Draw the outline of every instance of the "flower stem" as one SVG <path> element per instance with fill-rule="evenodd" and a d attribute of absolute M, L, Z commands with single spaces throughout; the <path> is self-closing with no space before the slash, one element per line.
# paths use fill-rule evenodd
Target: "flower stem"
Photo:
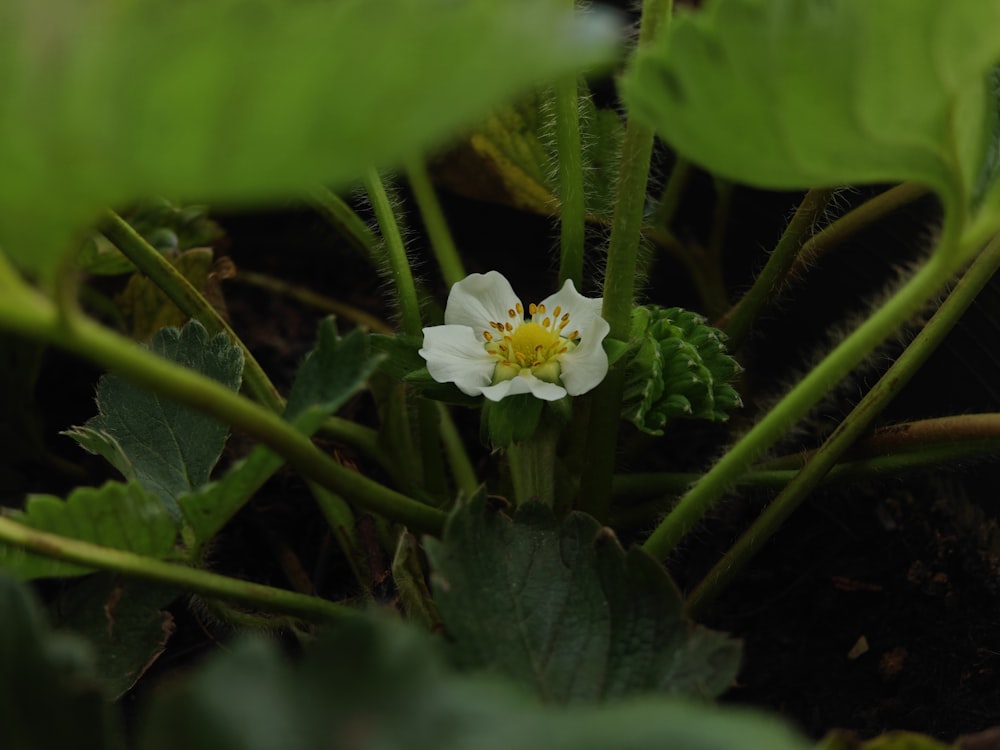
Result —
<path fill-rule="evenodd" d="M 646 194 L 654 134 L 651 128 L 631 118 L 626 125 L 605 276 L 602 314 L 610 326 L 609 338 L 627 340 L 630 330 L 639 247 L 646 201 Z M 611 484 L 614 467 L 624 385 L 624 374 L 619 367 L 613 367 L 602 384 L 594 391 L 591 402 L 591 417 L 580 493 L 575 506 L 601 520 L 607 515 L 611 499 Z M 652 42 L 661 27 L 669 23 L 673 0 L 644 0 L 639 35 L 639 46 Z"/>
<path fill-rule="evenodd" d="M 346 468 L 323 453 L 310 440 L 273 412 L 228 389 L 214 380 L 160 357 L 82 316 L 69 320 L 62 319 L 52 302 L 34 290 L 24 287 L 11 294 L 0 295 L 0 326 L 20 334 L 55 344 L 120 375 L 129 381 L 217 419 L 257 439 L 283 457 L 293 469 L 363 508 L 430 533 L 438 533 L 443 526 L 444 514 Z"/>
<path fill-rule="evenodd" d="M 242 350 L 244 358 L 244 382 L 248 390 L 257 401 L 273 411 L 280 412 L 284 409 L 283 399 L 254 356 L 219 313 L 189 281 L 160 253 L 116 213 L 108 210 L 100 230 L 138 269 L 148 277 L 186 314 L 204 325 L 210 334 L 225 332 L 232 343 Z"/>
<path fill-rule="evenodd" d="M 890 300 L 841 343 L 826 357 L 712 467 L 684 496 L 643 545 L 645 550 L 659 559 L 665 559 L 683 536 L 723 494 L 730 485 L 791 426 L 805 415 L 812 406 L 894 330 L 908 319 L 947 282 L 954 270 L 952 248 L 939 247 L 932 257 Z"/>
<path fill-rule="evenodd" d="M 816 452 L 794 478 L 708 574 L 691 595 L 687 605 L 690 612 L 700 611 L 716 596 L 755 554 L 760 545 L 770 538 L 848 449 L 853 445 L 875 417 L 907 383 L 944 339 L 1000 266 L 1000 238 L 995 238 L 969 269 L 915 339 Z"/>
<path fill-rule="evenodd" d="M 420 305 L 411 269 L 394 211 L 379 173 L 374 169 L 369 171 L 365 179 L 365 188 L 368 193 L 381 231 L 386 250 L 386 255 L 396 291 L 404 332 L 415 337 L 421 335 L 422 327 Z"/>
<path fill-rule="evenodd" d="M 558 169 L 560 209 L 560 251 L 559 288 L 567 279 L 571 280 L 577 290 L 582 290 L 586 219 L 585 199 L 579 114 L 579 83 L 574 76 L 558 81 L 555 86 L 556 137 L 558 156 Z"/>
<path fill-rule="evenodd" d="M 437 260 L 443 278 L 449 287 L 466 277 L 466 273 L 441 206 L 424 162 L 419 160 L 414 160 L 407 166 L 407 177 L 423 221 L 434 254 Z"/>
<path fill-rule="evenodd" d="M 834 193 L 834 189 L 813 189 L 807 192 L 753 285 L 736 306 L 729 311 L 725 320 L 718 322 L 729 338 L 729 345 L 733 351 L 739 348 L 759 314 L 774 297 L 821 214 L 825 209 Z"/>
<path fill-rule="evenodd" d="M 547 424 L 547 418 L 544 414 L 534 434 L 526 440 L 519 443 L 513 443 L 508 449 L 508 454 L 517 502 L 519 505 L 529 500 L 538 501 L 554 508 L 555 498 L 555 470 L 559 432 L 551 424 Z"/>
<path fill-rule="evenodd" d="M 0 516 L 0 538 L 3 542 L 47 557 L 175 586 L 180 589 L 264 609 L 302 617 L 308 620 L 341 623 L 360 614 L 352 608 L 320 598 L 224 576 L 198 569 L 147 557 L 130 552 L 101 546 L 34 529 L 11 519 Z"/>

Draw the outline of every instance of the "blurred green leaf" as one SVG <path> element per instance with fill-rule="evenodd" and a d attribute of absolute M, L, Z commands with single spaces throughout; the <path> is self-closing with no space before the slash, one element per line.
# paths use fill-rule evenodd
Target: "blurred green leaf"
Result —
<path fill-rule="evenodd" d="M 327 318 L 320 323 L 317 345 L 301 366 L 289 397 L 285 415 L 299 430 L 308 435 L 313 434 L 327 417 L 335 412 L 363 387 L 379 360 L 369 352 L 367 336 L 357 328 L 342 338 L 338 335 L 334 318 Z M 221 479 L 193 489 L 179 498 L 178 502 L 184 518 L 195 534 L 195 542 L 202 543 L 210 539 L 285 462 L 280 456 L 261 446 L 256 446 L 247 457 L 230 468 Z"/>
<path fill-rule="evenodd" d="M 658 697 L 626 701 L 610 706 L 565 708 L 543 707 L 498 681 L 450 674 L 443 668 L 436 644 L 426 634 L 395 622 L 359 621 L 323 638 L 309 650 L 295 668 L 284 663 L 275 645 L 261 641 L 237 643 L 230 652 L 213 659 L 187 683 L 176 687 L 153 706 L 140 727 L 140 750 L 272 750 L 320 750 L 349 747 L 353 750 L 565 750 L 648 750 L 659 747 L 692 750 L 804 750 L 810 746 L 779 719 L 739 709 L 724 709 Z"/>
<path fill-rule="evenodd" d="M 49 275 L 72 243 L 73 234 L 102 207 L 153 195 L 217 202 L 267 201 L 287 197 L 318 183 L 346 184 L 374 166 L 389 166 L 434 147 L 512 97 L 551 78 L 612 61 L 618 52 L 618 28 L 606 15 L 572 13 L 571 6 L 552 0 L 408 0 L 313 2 L 278 0 L 183 0 L 177 2 L 98 0 L 7 0 L 0 5 L 0 183 L 0 245 L 22 268 Z"/>
<path fill-rule="evenodd" d="M 134 479 L 157 495 L 171 512 L 179 516 L 176 497 L 207 482 L 226 440 L 228 428 L 212 418 L 170 401 L 134 385 L 113 374 L 102 376 L 97 389 L 98 415 L 82 426 L 64 432 L 92 452 L 102 455 L 129 479 Z M 235 392 L 240 386 L 243 361 L 242 352 L 223 332 L 210 338 L 205 328 L 196 321 L 191 321 L 183 329 L 167 328 L 157 333 L 149 346 L 153 352 L 221 382 Z"/>
<path fill-rule="evenodd" d="M 23 511 L 12 513 L 13 520 L 35 529 L 112 548 L 125 550 L 152 557 L 163 558 L 173 551 L 177 535 L 177 525 L 156 496 L 135 482 L 127 484 L 109 482 L 98 488 L 78 487 L 65 500 L 49 495 L 29 495 Z M 71 576 L 89 573 L 91 569 L 26 552 L 19 548 L 0 545 L 0 568 L 22 579 Z"/>
<path fill-rule="evenodd" d="M 695 12 L 682 13 L 655 43 L 640 51 L 623 81 L 622 94 L 631 113 L 654 126 L 677 151 L 718 175 L 759 187 L 784 189 L 909 180 L 930 185 L 964 211 L 977 180 L 988 137 L 988 71 L 1000 57 L 1000 4 L 975 0 L 883 0 L 879 2 L 774 0 L 713 0 Z"/>
<path fill-rule="evenodd" d="M 146 581 L 124 580 L 114 574 L 101 572 L 87 577 L 62 591 L 50 607 L 51 616 L 55 627 L 69 629 L 85 637 L 94 648 L 96 660 L 95 671 L 116 700 L 135 684 L 153 662 L 161 655 L 174 631 L 174 617 L 165 609 L 178 595 L 178 591 Z"/>
<path fill-rule="evenodd" d="M 611 531 L 584 514 L 572 513 L 559 523 L 548 508 L 532 502 L 521 506 L 512 520 L 496 504 L 479 495 L 451 515 L 442 540 L 426 539 L 424 543 L 431 564 L 435 601 L 454 644 L 456 658 L 462 665 L 504 675 L 550 702 L 606 701 L 648 691 L 703 698 L 716 696 L 732 685 L 738 668 L 740 644 L 726 636 L 691 624 L 682 614 L 682 597 L 662 567 L 638 548 L 624 552 Z"/>
<path fill-rule="evenodd" d="M 117 750 L 124 747 L 120 733 L 112 720 L 110 707 L 98 681 L 93 678 L 93 656 L 86 644 L 76 638 L 52 633 L 46 625 L 38 607 L 25 588 L 0 572 L 0 665 L 0 723 L 3 747 L 12 750 L 28 749 L 77 748 L 88 750 Z"/>

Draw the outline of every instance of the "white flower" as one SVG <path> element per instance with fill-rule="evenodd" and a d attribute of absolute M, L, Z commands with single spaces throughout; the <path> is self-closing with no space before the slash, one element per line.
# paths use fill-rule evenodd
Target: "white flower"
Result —
<path fill-rule="evenodd" d="M 530 319 L 525 319 L 525 308 L 502 273 L 492 271 L 485 274 L 472 274 L 453 286 L 446 305 L 444 325 L 424 328 L 423 348 L 418 352 L 426 360 L 429 373 L 437 382 L 451 382 L 468 395 L 483 395 L 491 401 L 499 401 L 509 395 L 529 393 L 543 400 L 554 401 L 568 395 L 579 395 L 592 389 L 604 379 L 610 365 L 602 344 L 609 331 L 609 325 L 600 315 L 602 300 L 587 298 L 578 293 L 569 279 L 562 289 L 539 303 L 527 306 Z"/>

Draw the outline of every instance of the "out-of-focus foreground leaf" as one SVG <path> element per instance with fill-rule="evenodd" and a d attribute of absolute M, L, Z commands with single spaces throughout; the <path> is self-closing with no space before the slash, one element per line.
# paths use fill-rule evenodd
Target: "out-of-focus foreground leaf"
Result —
<path fill-rule="evenodd" d="M 5 0 L 0 7 L 0 245 L 22 268 L 51 275 L 77 230 L 102 207 L 153 195 L 218 202 L 275 200 L 320 183 L 342 184 L 360 177 L 371 166 L 391 165 L 435 146 L 517 94 L 553 78 L 612 60 L 618 51 L 618 29 L 605 15 L 574 15 L 569 5 L 551 0 L 386 0 L 382 1 L 182 0 L 177 2 L 98 0 Z"/>
<path fill-rule="evenodd" d="M 639 53 L 623 82 L 623 96 L 632 114 L 654 126 L 662 137 L 683 155 L 721 176 L 761 187 L 783 189 L 908 180 L 929 184 L 960 212 L 970 204 L 987 148 L 992 112 L 989 70 L 1000 57 L 1000 3 L 975 0 L 902 0 L 802 2 L 798 0 L 714 0 L 695 12 L 683 13 L 657 41 Z"/>
<path fill-rule="evenodd" d="M 86 748 L 90 750 L 117 750 L 123 746 L 113 718 L 111 708 L 93 675 L 93 660 L 91 650 L 76 638 L 55 634 L 50 631 L 26 588 L 0 572 L 0 665 L 0 739 L 4 748 Z"/>
<path fill-rule="evenodd" d="M 480 494 L 450 517 L 442 540 L 424 540 L 431 566 L 435 600 L 461 665 L 490 671 L 512 679 L 545 700 L 555 702 L 603 701 L 649 691 L 699 698 L 716 696 L 732 684 L 738 668 L 741 644 L 719 633 L 693 625 L 683 616 L 681 595 L 660 565 L 637 548 L 625 553 L 610 531 L 585 514 L 573 513 L 559 523 L 545 507 L 531 502 L 520 507 L 512 520 Z"/>
<path fill-rule="evenodd" d="M 694 750 L 804 750 L 809 746 L 778 719 L 749 712 L 651 696 L 617 703 L 611 706 L 567 708 L 544 707 L 499 681 L 451 674 L 443 666 L 435 645 L 425 633 L 390 622 L 357 622 L 320 641 L 294 669 L 282 661 L 274 644 L 244 642 L 211 662 L 190 681 L 155 704 L 141 728 L 141 750 L 164 750 L 182 747 L 192 750 L 317 750 L 348 747 L 357 750 L 602 750 L 611 747 L 629 750 L 673 747 Z"/>

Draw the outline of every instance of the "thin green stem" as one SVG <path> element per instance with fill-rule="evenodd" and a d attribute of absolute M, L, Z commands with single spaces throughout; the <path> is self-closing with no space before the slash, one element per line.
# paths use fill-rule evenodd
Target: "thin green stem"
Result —
<path fill-rule="evenodd" d="M 873 349 L 909 318 L 948 281 L 955 268 L 949 258 L 954 257 L 953 248 L 939 247 L 935 254 L 889 301 L 843 341 L 741 439 L 689 490 L 643 545 L 646 550 L 659 559 L 665 559 L 687 531 L 693 527 L 736 479 L 820 399 Z"/>
<path fill-rule="evenodd" d="M 680 206 L 680 202 L 694 169 L 690 161 L 678 155 L 674 164 L 669 177 L 654 212 L 654 225 L 668 230 L 673 221 Z"/>
<path fill-rule="evenodd" d="M 69 322 L 63 321 L 51 301 L 32 290 L 24 289 L 15 294 L 0 296 L 0 327 L 62 347 L 119 374 L 127 380 L 215 418 L 257 439 L 283 457 L 293 469 L 364 508 L 427 532 L 436 533 L 443 527 L 444 514 L 375 482 L 341 465 L 323 453 L 307 438 L 273 412 L 231 391 L 216 381 L 158 356 L 82 316 Z"/>
<path fill-rule="evenodd" d="M 107 211 L 100 230 L 137 268 L 155 283 L 182 312 L 201 323 L 211 333 L 225 332 L 233 343 L 243 351 L 244 361 L 243 381 L 248 392 L 259 402 L 276 413 L 284 409 L 283 399 L 251 352 L 214 307 L 205 298 L 171 263 L 115 212 Z"/>
<path fill-rule="evenodd" d="M 264 274 L 248 271 L 241 268 L 233 280 L 239 283 L 244 283 L 290 297 L 315 309 L 331 313 L 358 326 L 365 328 L 375 333 L 392 334 L 393 330 L 388 324 L 376 317 L 358 308 L 314 291 L 306 287 Z"/>
<path fill-rule="evenodd" d="M 873 223 L 895 210 L 929 194 L 930 188 L 910 181 L 893 187 L 868 200 L 832 222 L 805 242 L 784 279 L 785 284 L 803 275 L 808 267 L 818 261 L 821 257 Z"/>
<path fill-rule="evenodd" d="M 402 237 L 392 205 L 382 180 L 377 170 L 370 170 L 365 180 L 365 187 L 369 195 L 381 232 L 386 252 L 386 256 L 396 291 L 404 332 L 409 335 L 418 336 L 422 335 L 422 325 L 419 299 Z"/>
<path fill-rule="evenodd" d="M 343 199 L 325 187 L 316 187 L 305 196 L 310 205 L 354 247 L 364 253 L 373 266 L 378 266 L 380 255 L 377 250 L 378 241 L 363 219 L 358 216 Z"/>
<path fill-rule="evenodd" d="M 727 333 L 732 350 L 738 349 L 763 309 L 772 301 L 800 251 L 835 192 L 833 189 L 814 189 L 807 192 L 763 268 L 750 289 L 724 319 L 716 322 Z"/>
<path fill-rule="evenodd" d="M 3 542 L 37 554 L 63 561 L 175 586 L 179 589 L 267 610 L 281 612 L 315 621 L 341 623 L 360 614 L 352 608 L 319 598 L 224 576 L 202 570 L 147 557 L 130 552 L 101 546 L 33 529 L 8 518 L 0 517 L 0 538 Z"/>
<path fill-rule="evenodd" d="M 545 417 L 532 437 L 520 443 L 514 443 L 507 449 L 517 502 L 521 504 L 530 500 L 539 501 L 553 508 L 555 501 L 555 471 L 557 444 L 559 433 L 552 425 L 545 425 Z"/>
<path fill-rule="evenodd" d="M 794 478 L 712 570 L 692 594 L 688 602 L 689 611 L 695 612 L 700 610 L 717 595 L 754 555 L 759 547 L 770 538 L 847 450 L 853 445 L 875 417 L 898 393 L 939 345 L 1000 266 L 1000 239 L 994 239 L 969 269 L 924 328 L 879 381 L 865 396 Z"/>
<path fill-rule="evenodd" d="M 480 483 L 458 430 L 446 408 L 443 404 L 437 404 L 441 417 L 441 439 L 450 468 L 457 487 L 466 499 L 471 498 L 478 489 Z"/>
<path fill-rule="evenodd" d="M 654 133 L 652 129 L 631 118 L 626 125 L 605 276 L 602 314 L 610 326 L 610 337 L 626 341 L 629 334 L 634 297 L 637 267 Z M 618 368 L 612 368 L 605 380 L 594 392 L 591 401 L 591 415 L 581 488 L 575 507 L 601 519 L 606 516 L 610 505 L 612 475 L 614 467 L 625 374 Z M 639 46 L 652 42 L 659 30 L 669 22 L 672 9 L 672 0 L 644 0 L 639 35 Z"/>
<path fill-rule="evenodd" d="M 434 254 L 437 260 L 443 278 L 449 287 L 466 277 L 466 274 L 442 208 L 424 162 L 419 160 L 414 160 L 407 166 L 407 177 L 423 221 Z"/>
<path fill-rule="evenodd" d="M 560 211 L 560 252 L 559 285 L 570 279 L 578 291 L 582 288 L 585 242 L 586 212 L 579 114 L 579 86 L 577 78 L 573 76 L 559 81 L 555 86 L 556 141 L 558 152 L 558 168 Z"/>

